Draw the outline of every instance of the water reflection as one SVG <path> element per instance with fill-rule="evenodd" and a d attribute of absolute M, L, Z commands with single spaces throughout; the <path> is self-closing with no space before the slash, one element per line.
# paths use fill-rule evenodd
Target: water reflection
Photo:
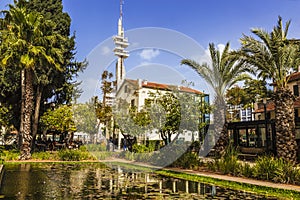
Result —
<path fill-rule="evenodd" d="M 99 164 L 34 164 L 22 164 L 20 165 L 6 165 L 5 169 L 0 192 L 4 199 L 98 199 L 269 199 L 265 197 L 244 192 L 242 191 L 236 191 L 202 183 L 176 179 L 157 175 L 151 172 L 133 172 L 117 166 L 110 168 L 105 165 Z"/>

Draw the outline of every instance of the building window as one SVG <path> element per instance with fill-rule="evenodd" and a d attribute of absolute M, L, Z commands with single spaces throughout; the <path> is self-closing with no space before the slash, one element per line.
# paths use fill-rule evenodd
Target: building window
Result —
<path fill-rule="evenodd" d="M 299 96 L 299 90 L 298 85 L 294 85 L 293 88 L 293 92 L 295 96 Z"/>
<path fill-rule="evenodd" d="M 133 98 L 131 101 L 131 107 L 134 107 L 135 105 L 135 100 Z"/>
<path fill-rule="evenodd" d="M 246 116 L 246 110 L 242 110 L 242 116 Z"/>
<path fill-rule="evenodd" d="M 130 88 L 129 90 L 128 85 L 125 85 L 124 92 L 125 93 L 129 93 L 130 92 Z"/>

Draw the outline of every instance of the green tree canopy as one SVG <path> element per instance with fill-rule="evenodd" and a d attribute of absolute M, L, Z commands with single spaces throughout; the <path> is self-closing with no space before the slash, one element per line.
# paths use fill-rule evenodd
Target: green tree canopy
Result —
<path fill-rule="evenodd" d="M 43 126 L 43 129 L 53 131 L 57 131 L 63 133 L 68 132 L 72 132 L 76 131 L 76 126 L 73 118 L 74 116 L 73 111 L 71 106 L 67 105 L 62 105 L 57 108 L 53 110 L 52 109 L 48 109 L 41 118 L 41 122 Z"/>
<path fill-rule="evenodd" d="M 84 132 L 89 134 L 92 136 L 96 135 L 98 132 L 99 124 L 98 126 L 97 119 L 95 109 L 94 99 L 92 98 L 90 101 L 83 104 L 79 104 L 73 105 L 74 119 L 76 125 L 77 131 L 82 132 Z"/>
<path fill-rule="evenodd" d="M 230 48 L 230 44 L 226 43 L 224 50 L 222 52 L 216 48 L 214 43 L 209 43 L 209 49 L 211 61 L 210 63 L 205 62 L 201 64 L 193 60 L 189 59 L 183 59 L 181 63 L 189 66 L 193 69 L 213 88 L 215 97 L 214 104 L 214 113 L 213 111 L 215 137 L 217 138 L 217 143 L 215 147 L 217 154 L 221 154 L 225 149 L 227 145 L 229 140 L 227 132 L 226 110 L 226 106 L 225 99 L 226 91 L 238 82 L 249 78 L 249 75 L 245 73 L 250 69 L 244 66 L 242 62 L 238 62 L 239 58 L 231 54 Z"/>
<path fill-rule="evenodd" d="M 244 62 L 246 67 L 254 68 L 258 73 L 258 77 L 264 80 L 268 79 L 275 83 L 276 90 L 272 96 L 275 106 L 276 146 L 278 156 L 290 162 L 295 163 L 296 161 L 296 156 L 297 144 L 295 138 L 294 104 L 294 96 L 288 87 L 289 77 L 290 71 L 297 71 L 300 64 L 300 44 L 299 40 L 289 39 L 287 37 L 290 24 L 290 21 L 287 21 L 284 27 L 281 16 L 279 17 L 276 25 L 270 33 L 260 28 L 255 28 L 251 30 L 254 37 L 245 35 L 241 38 L 241 42 L 242 46 L 239 52 L 237 52 L 240 59 Z"/>
<path fill-rule="evenodd" d="M 22 139 L 21 148 L 21 159 L 30 159 L 30 149 L 32 134 L 31 130 L 32 128 L 32 116 L 35 98 L 34 97 L 34 82 L 36 73 L 39 69 L 41 63 L 57 70 L 61 70 L 60 66 L 62 53 L 59 48 L 51 48 L 52 51 L 50 55 L 49 47 L 55 46 L 55 43 L 60 35 L 47 31 L 53 29 L 54 25 L 52 21 L 45 19 L 39 12 L 28 12 L 25 7 L 10 6 L 10 10 L 6 12 L 0 32 L 1 34 L 0 52 L 1 66 L 4 67 L 17 66 L 16 70 L 21 72 L 21 107 L 20 135 Z"/>

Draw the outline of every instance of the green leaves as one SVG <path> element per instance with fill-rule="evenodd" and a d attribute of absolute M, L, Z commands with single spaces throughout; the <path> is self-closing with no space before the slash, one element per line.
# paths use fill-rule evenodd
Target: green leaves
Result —
<path fill-rule="evenodd" d="M 97 134 L 98 132 L 98 126 L 95 109 L 93 98 L 92 100 L 84 104 L 77 104 L 73 106 L 74 117 L 74 121 L 76 125 L 77 131 L 82 132 L 84 132 L 90 134 Z"/>
<path fill-rule="evenodd" d="M 25 68 L 30 68 L 32 67 L 34 63 L 34 59 L 32 58 L 27 54 L 23 55 L 21 55 L 20 62 L 24 67 L 25 65 Z"/>
<path fill-rule="evenodd" d="M 200 64 L 195 61 L 187 59 L 182 60 L 181 63 L 189 66 L 193 69 L 213 88 L 216 95 L 220 98 L 224 98 L 227 89 L 234 85 L 237 82 L 248 78 L 248 76 L 244 73 L 250 70 L 244 66 L 242 62 L 238 62 L 239 60 L 238 56 L 233 56 L 230 51 L 230 46 L 228 42 L 222 52 L 215 47 L 214 43 L 210 43 L 209 46 L 210 55 L 211 59 L 211 63 L 204 63 Z"/>
<path fill-rule="evenodd" d="M 72 132 L 76 131 L 76 128 L 75 123 L 73 119 L 73 112 L 71 106 L 65 105 L 63 105 L 53 110 L 50 109 L 46 111 L 42 117 L 41 118 L 41 122 L 46 130 L 53 130 L 61 132 Z"/>
<path fill-rule="evenodd" d="M 255 68 L 258 72 L 258 77 L 265 79 L 270 79 L 277 84 L 278 87 L 287 87 L 288 80 L 288 76 L 291 70 L 297 71 L 297 68 L 300 64 L 300 48 L 299 43 L 296 42 L 287 38 L 288 31 L 289 29 L 290 21 L 286 22 L 285 27 L 283 27 L 282 19 L 279 15 L 277 24 L 270 33 L 262 29 L 255 28 L 251 30 L 255 37 L 243 35 L 241 42 L 242 46 L 239 52 L 240 59 L 250 68 Z"/>

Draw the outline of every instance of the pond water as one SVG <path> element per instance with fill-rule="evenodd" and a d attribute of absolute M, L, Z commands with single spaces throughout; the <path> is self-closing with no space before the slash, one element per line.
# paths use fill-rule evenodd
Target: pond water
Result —
<path fill-rule="evenodd" d="M 222 188 L 217 186 L 167 177 L 158 175 L 153 172 L 130 170 L 123 167 L 115 166 L 108 166 L 100 163 L 70 164 L 32 164 L 6 165 L 4 171 L 1 184 L 0 198 L 5 199 L 38 199 L 36 200 L 53 199 L 275 199 L 249 193 Z"/>

